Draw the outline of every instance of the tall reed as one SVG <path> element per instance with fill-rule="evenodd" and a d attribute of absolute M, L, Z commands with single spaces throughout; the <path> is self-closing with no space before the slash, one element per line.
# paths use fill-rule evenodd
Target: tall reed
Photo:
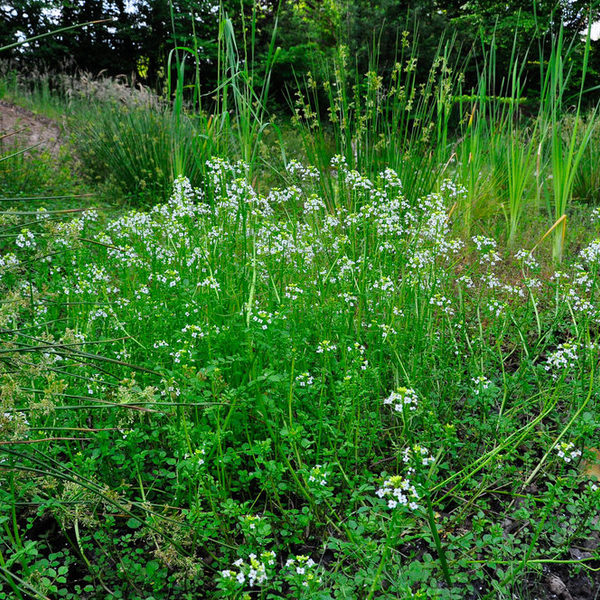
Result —
<path fill-rule="evenodd" d="M 370 69 L 362 76 L 350 66 L 347 46 L 339 45 L 331 71 L 327 65 L 314 65 L 313 71 L 325 73 L 323 80 L 318 80 L 310 73 L 297 92 L 294 108 L 293 121 L 302 140 L 304 150 L 310 162 L 319 167 L 322 173 L 327 173 L 332 154 L 341 154 L 350 167 L 372 176 L 386 167 L 394 168 L 400 175 L 407 193 L 415 195 L 430 191 L 449 156 L 448 135 L 453 97 L 457 92 L 462 80 L 459 68 L 452 57 L 456 39 L 452 37 L 440 41 L 436 55 L 424 81 L 419 80 L 418 36 L 405 31 L 401 37 L 394 66 L 386 79 L 378 73 L 378 49 L 376 45 L 370 60 Z"/>
<path fill-rule="evenodd" d="M 580 134 L 579 129 L 581 122 L 580 118 L 585 90 L 585 82 L 588 68 L 591 44 L 591 22 L 586 35 L 582 70 L 580 74 L 573 73 L 573 63 L 571 59 L 576 51 L 575 38 L 567 45 L 561 28 L 552 46 L 546 70 L 542 63 L 543 85 L 540 101 L 540 119 L 543 135 L 543 141 L 550 146 L 554 197 L 553 202 L 555 225 L 561 220 L 562 226 L 554 228 L 553 259 L 559 263 L 563 258 L 567 217 L 567 208 L 572 196 L 577 171 L 592 135 L 595 122 L 594 118 L 598 104 L 593 110 L 592 118 L 588 120 Z M 581 79 L 578 93 L 574 99 L 576 104 L 572 129 L 565 138 L 564 121 L 565 103 L 574 100 L 565 98 L 567 87 L 575 74 Z"/>
<path fill-rule="evenodd" d="M 465 88 L 463 75 L 471 55 L 462 63 L 454 60 L 455 38 L 442 40 L 425 80 L 419 70 L 418 36 L 404 32 L 398 45 L 397 62 L 387 78 L 378 71 L 378 50 L 376 44 L 371 59 L 371 67 L 362 77 L 350 64 L 347 47 L 340 44 L 332 65 L 316 64 L 296 93 L 293 120 L 309 161 L 319 167 L 322 174 L 322 190 L 332 200 L 337 192 L 337 184 L 329 175 L 329 162 L 333 153 L 341 154 L 351 168 L 372 176 L 387 166 L 394 168 L 401 176 L 407 196 L 414 198 L 432 190 L 443 177 L 451 177 L 464 186 L 466 192 L 456 200 L 462 233 L 469 234 L 476 219 L 504 213 L 508 245 L 515 245 L 525 212 L 532 198 L 542 196 L 545 181 L 552 181 L 551 212 L 564 226 L 555 230 L 553 253 L 556 260 L 562 259 L 567 207 L 594 128 L 595 109 L 584 125 L 581 118 L 586 92 L 585 81 L 589 68 L 590 40 L 589 31 L 584 44 L 577 35 L 567 44 L 562 29 L 552 40 L 549 58 L 540 47 L 541 88 L 538 94 L 529 82 L 528 70 L 535 59 L 532 48 L 519 56 L 515 32 L 506 80 L 499 80 L 495 37 L 483 45 L 475 86 L 471 89 Z M 577 107 L 570 119 L 566 96 L 576 76 L 582 75 L 578 91 L 569 101 Z M 582 74 L 573 73 L 574 56 L 581 51 L 583 55 Z M 522 106 L 533 106 L 533 115 L 524 118 Z M 325 73 L 320 81 L 313 73 Z"/>

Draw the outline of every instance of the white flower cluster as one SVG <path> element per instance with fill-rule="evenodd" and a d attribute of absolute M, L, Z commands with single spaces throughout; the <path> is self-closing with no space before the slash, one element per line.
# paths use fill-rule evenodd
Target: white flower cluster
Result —
<path fill-rule="evenodd" d="M 249 530 L 255 531 L 258 525 L 263 519 L 263 517 L 259 515 L 245 515 L 242 519 L 242 523 L 247 526 Z"/>
<path fill-rule="evenodd" d="M 35 217 L 37 221 L 44 221 L 50 218 L 51 217 L 51 213 L 44 207 L 39 207 L 36 211 Z"/>
<path fill-rule="evenodd" d="M 29 427 L 29 423 L 24 412 L 4 412 L 1 416 L 5 421 L 10 422 L 19 419 L 23 423 Z"/>
<path fill-rule="evenodd" d="M 487 310 L 493 315 L 498 318 L 503 315 L 506 311 L 506 304 L 495 299 L 490 301 L 487 305 Z"/>
<path fill-rule="evenodd" d="M 570 442 L 561 442 L 557 447 L 557 452 L 558 456 L 568 463 L 574 460 L 582 455 L 582 451 L 574 447 L 574 443 Z"/>
<path fill-rule="evenodd" d="M 477 236 L 473 236 L 472 240 L 477 248 L 478 251 L 483 252 L 488 252 L 495 249 L 497 246 L 497 242 L 493 239 L 485 236 L 479 235 Z"/>
<path fill-rule="evenodd" d="M 453 199 L 466 198 L 468 194 L 467 189 L 462 185 L 447 179 L 442 182 L 440 189 L 441 192 L 446 195 Z"/>
<path fill-rule="evenodd" d="M 282 205 L 289 204 L 293 202 L 298 202 L 302 196 L 302 190 L 298 187 L 293 185 L 284 189 L 274 188 L 270 191 L 266 199 L 267 202 L 272 205 Z"/>
<path fill-rule="evenodd" d="M 416 510 L 420 508 L 418 502 L 419 496 L 414 486 L 406 479 L 398 475 L 385 480 L 382 487 L 376 491 L 376 495 L 380 498 L 387 501 L 387 508 L 394 509 L 400 506 L 408 507 L 412 510 Z"/>
<path fill-rule="evenodd" d="M 443 295 L 438 293 L 431 297 L 429 303 L 430 305 L 440 307 L 444 313 L 450 316 L 454 315 L 454 311 L 452 307 L 451 308 L 451 303 L 449 299 Z"/>
<path fill-rule="evenodd" d="M 333 343 L 329 340 L 324 340 L 319 343 L 319 344 L 317 348 L 316 353 L 321 354 L 326 353 L 333 352 L 337 349 L 337 345 Z"/>
<path fill-rule="evenodd" d="M 425 467 L 435 462 L 435 458 L 432 456 L 427 448 L 417 445 L 405 449 L 402 454 L 403 463 L 412 463 L 417 462 Z M 410 469 L 411 472 L 414 472 L 414 469 Z"/>
<path fill-rule="evenodd" d="M 384 405 L 391 405 L 396 412 L 402 412 L 405 407 L 412 411 L 416 410 L 418 403 L 418 398 L 416 392 L 411 388 L 399 387 L 397 390 L 392 392 L 388 397 L 384 399 Z"/>
<path fill-rule="evenodd" d="M 501 257 L 496 250 L 497 244 L 495 240 L 481 235 L 472 237 L 472 240 L 480 254 L 479 258 L 480 264 L 486 264 L 492 266 L 501 261 Z"/>
<path fill-rule="evenodd" d="M 347 351 L 352 357 L 354 364 L 359 366 L 361 370 L 365 371 L 369 365 L 369 361 L 364 356 L 366 351 L 366 347 L 358 342 L 354 342 L 351 346 L 347 346 Z"/>
<path fill-rule="evenodd" d="M 0 272 L 17 268 L 20 264 L 19 260 L 14 253 L 6 253 L 4 256 L 0 255 Z"/>
<path fill-rule="evenodd" d="M 209 174 L 204 192 L 195 191 L 186 179 L 180 178 L 175 182 L 173 195 L 168 203 L 153 207 L 149 213 L 130 212 L 109 223 L 105 233 L 97 235 L 114 266 L 138 270 L 139 283 L 152 291 L 146 299 L 137 294 L 135 311 L 139 321 L 145 304 L 150 312 L 157 287 L 166 287 L 184 293 L 189 280 L 186 270 L 195 267 L 198 295 L 214 292 L 219 296 L 225 283 L 217 275 L 218 259 L 226 254 L 230 261 L 231 241 L 240 226 L 239 213 L 241 206 L 247 205 L 248 214 L 246 235 L 256 242 L 256 263 L 260 274 L 269 272 L 269 259 L 303 272 L 314 268 L 328 282 L 334 284 L 351 284 L 367 269 L 371 274 L 365 282 L 379 292 L 377 298 L 366 298 L 369 312 L 385 308 L 386 299 L 395 300 L 401 285 L 429 289 L 441 284 L 432 266 L 435 261 L 444 260 L 461 246 L 448 238 L 446 198 L 439 193 L 409 202 L 402 196 L 400 180 L 395 172 L 388 169 L 373 182 L 348 169 L 340 156 L 331 164 L 339 167 L 347 185 L 358 194 L 366 190 L 370 195 L 351 207 L 337 206 L 335 214 L 329 214 L 326 204 L 319 196 L 308 195 L 297 186 L 273 190 L 265 197 L 253 190 L 247 176 L 248 168 L 241 163 L 231 164 L 217 158 L 206 163 Z M 374 251 L 404 256 L 411 268 L 403 282 L 397 272 L 384 270 L 363 257 L 352 254 L 351 237 L 364 230 L 373 232 Z M 311 215 L 304 214 L 292 223 L 276 209 L 284 202 L 304 206 Z M 310 302 L 311 291 L 289 283 L 284 289 L 283 298 Z M 344 300 L 345 308 L 357 308 L 358 302 L 354 289 L 340 289 L 338 297 Z M 381 333 L 386 339 L 397 331 L 394 321 L 381 320 L 386 326 Z M 259 327 L 270 326 L 268 320 L 255 313 Z M 104 290 L 99 286 L 90 286 L 89 293 L 100 296 Z M 448 315 L 452 312 L 447 295 L 441 307 Z M 334 351 L 334 345 L 321 345 L 319 353 Z M 339 255 L 334 264 L 330 263 L 330 253 Z M 291 165 L 290 170 L 298 171 L 299 165 Z"/>
<path fill-rule="evenodd" d="M 321 486 L 327 486 L 327 481 L 328 473 L 324 469 L 322 465 L 318 464 L 311 469 L 308 479 L 309 483 L 317 483 Z"/>
<path fill-rule="evenodd" d="M 210 289 L 214 290 L 218 292 L 221 290 L 220 285 L 213 275 L 208 277 L 197 283 L 197 287 Z"/>
<path fill-rule="evenodd" d="M 221 572 L 221 578 L 228 580 L 236 580 L 239 584 L 243 584 L 247 582 L 250 587 L 252 587 L 264 584 L 269 578 L 267 568 L 275 565 L 275 560 L 276 556 L 274 552 L 268 551 L 261 553 L 260 559 L 253 552 L 249 556 L 247 562 L 240 558 L 232 564 L 236 569 L 228 569 Z"/>
<path fill-rule="evenodd" d="M 178 398 L 181 394 L 181 390 L 175 383 L 172 379 L 168 380 L 164 379 L 161 379 L 161 384 L 163 388 L 160 393 L 162 397 L 169 397 L 172 399 Z"/>
<path fill-rule="evenodd" d="M 316 213 L 326 208 L 326 206 L 322 199 L 317 196 L 316 194 L 312 194 L 305 200 L 304 205 L 304 215 L 309 215 L 313 213 Z"/>
<path fill-rule="evenodd" d="M 307 588 L 313 585 L 321 583 L 322 579 L 317 572 L 318 565 L 309 557 L 305 555 L 297 555 L 293 558 L 288 558 L 285 564 L 285 569 L 287 569 L 286 579 L 291 580 L 300 580 L 300 586 Z"/>
<path fill-rule="evenodd" d="M 203 331 L 201 327 L 195 324 L 189 324 L 182 328 L 182 333 L 190 333 L 192 338 L 196 339 L 200 339 L 206 336 L 206 332 Z"/>
<path fill-rule="evenodd" d="M 35 249 L 37 245 L 34 234 L 28 229 L 23 229 L 17 237 L 15 243 L 18 247 L 22 248 L 26 248 Z"/>
<path fill-rule="evenodd" d="M 193 462 L 195 466 L 199 467 L 205 464 L 205 447 L 201 448 L 197 448 L 193 454 L 186 453 L 183 458 L 192 462 Z"/>
<path fill-rule="evenodd" d="M 379 280 L 373 282 L 372 286 L 374 289 L 378 289 L 384 292 L 389 292 L 393 294 L 395 291 L 395 286 L 393 281 L 388 277 L 383 277 Z"/>
<path fill-rule="evenodd" d="M 579 357 L 578 353 L 579 345 L 577 342 L 566 342 L 558 346 L 557 350 L 549 354 L 547 358 L 545 368 L 547 371 L 574 368 L 577 364 Z"/>
<path fill-rule="evenodd" d="M 472 378 L 471 380 L 475 386 L 474 393 L 478 395 L 489 388 L 492 382 L 486 377 L 482 375 Z"/>
<path fill-rule="evenodd" d="M 588 264 L 597 264 L 600 260 L 600 239 L 596 239 L 586 247 L 580 252 L 580 258 Z"/>
<path fill-rule="evenodd" d="M 290 284 L 286 286 L 284 293 L 284 297 L 291 300 L 297 300 L 303 293 L 304 295 L 304 290 L 298 286 L 293 284 Z"/>
<path fill-rule="evenodd" d="M 539 263 L 531 253 L 532 252 L 522 249 L 515 253 L 515 259 L 521 263 L 521 264 L 530 269 L 535 269 L 539 268 Z"/>
<path fill-rule="evenodd" d="M 252 316 L 252 321 L 256 323 L 260 326 L 262 330 L 267 330 L 269 325 L 273 324 L 273 320 L 274 314 L 261 310 Z"/>
<path fill-rule="evenodd" d="M 391 326 L 387 324 L 379 324 L 378 326 L 381 330 L 382 335 L 382 339 L 385 341 L 390 336 L 392 336 L 397 335 L 397 331 Z"/>
<path fill-rule="evenodd" d="M 338 154 L 333 156 L 330 162 L 332 166 L 344 169 L 347 169 L 347 162 L 345 157 L 341 155 Z"/>
<path fill-rule="evenodd" d="M 388 167 L 384 171 L 379 174 L 380 179 L 384 182 L 387 187 L 402 189 L 402 184 L 401 180 L 396 172 L 392 169 Z"/>
<path fill-rule="evenodd" d="M 314 167 L 309 166 L 307 167 L 295 160 L 290 160 L 286 167 L 287 172 L 299 178 L 300 180 L 305 181 L 315 180 L 319 178 L 319 171 Z"/>
<path fill-rule="evenodd" d="M 310 386 L 314 384 L 314 379 L 312 375 L 308 372 L 304 372 L 300 374 L 295 378 L 296 383 L 301 387 L 305 387 Z"/>

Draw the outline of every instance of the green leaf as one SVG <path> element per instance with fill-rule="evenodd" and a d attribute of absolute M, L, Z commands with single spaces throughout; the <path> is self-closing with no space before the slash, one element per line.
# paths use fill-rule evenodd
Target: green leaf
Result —
<path fill-rule="evenodd" d="M 142 524 L 142 522 L 137 519 L 133 518 L 130 518 L 126 523 L 129 528 L 134 529 L 135 529 L 139 528 Z"/>

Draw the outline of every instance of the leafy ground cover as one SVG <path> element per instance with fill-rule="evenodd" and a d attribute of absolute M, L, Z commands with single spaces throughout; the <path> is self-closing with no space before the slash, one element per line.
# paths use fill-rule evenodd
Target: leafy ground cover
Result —
<path fill-rule="evenodd" d="M 507 248 L 481 230 L 465 235 L 455 209 L 470 191 L 450 181 L 439 181 L 435 191 L 420 198 L 407 196 L 397 172 L 389 168 L 368 177 L 351 168 L 337 155 L 325 172 L 290 160 L 280 186 L 258 193 L 248 165 L 214 158 L 204 165 L 207 175 L 200 189 L 179 177 L 168 201 L 147 210 L 132 210 L 110 217 L 89 209 L 68 220 L 49 209 L 2 213 L 0 412 L 0 598 L 474 598 L 593 597 L 599 588 L 598 455 L 598 276 L 600 244 L 595 238 L 599 212 L 580 207 L 582 227 L 566 261 L 554 267 L 546 240 L 529 240 L 525 249 Z"/>
<path fill-rule="evenodd" d="M 451 59 L 455 50 L 443 39 L 429 73 L 417 73 L 418 47 L 405 32 L 388 81 L 372 69 L 361 79 L 348 65 L 348 48 L 340 45 L 330 74 L 298 84 L 290 124 L 273 122 L 266 111 L 270 77 L 278 55 L 273 32 L 266 63 L 260 69 L 248 44 L 237 46 L 231 20 L 222 18 L 219 30 L 219 81 L 210 115 L 203 104 L 198 70 L 184 70 L 185 56 L 198 66 L 198 52 L 178 47 L 167 81 L 167 100 L 107 78 L 0 79 L 0 93 L 23 94 L 30 108 L 69 113 L 72 137 L 58 153 L 2 147 L 0 237 L 0 598 L 252 599 L 257 598 L 595 598 L 600 590 L 598 387 L 598 302 L 597 115 L 584 84 L 591 42 L 556 37 L 549 55 L 540 57 L 540 85 L 530 118 L 521 114 L 527 56 L 511 58 L 511 82 L 497 87 L 493 43 L 470 95 Z M 583 57 L 574 101 L 572 58 Z"/>

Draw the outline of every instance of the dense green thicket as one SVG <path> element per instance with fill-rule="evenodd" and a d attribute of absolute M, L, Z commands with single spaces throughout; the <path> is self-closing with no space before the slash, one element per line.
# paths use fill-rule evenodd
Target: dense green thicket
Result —
<path fill-rule="evenodd" d="M 331 67 L 336 48 L 343 44 L 349 47 L 351 60 L 347 67 L 351 72 L 363 73 L 377 63 L 377 71 L 382 74 L 391 72 L 396 61 L 403 31 L 415 32 L 418 24 L 420 73 L 426 73 L 437 53 L 440 39 L 456 37 L 455 51 L 458 58 L 474 57 L 466 74 L 467 84 L 475 84 L 487 46 L 493 41 L 497 51 L 497 85 L 509 75 L 507 66 L 513 53 L 523 56 L 529 51 L 536 55 L 528 65 L 528 86 L 539 86 L 538 46 L 549 47 L 562 28 L 568 38 L 583 30 L 599 12 L 581 0 L 570 2 L 512 0 L 508 2 L 472 2 L 428 0 L 409 2 L 402 0 L 382 0 L 367 3 L 360 0 L 266 1 L 257 6 L 250 0 L 229 0 L 209 2 L 178 0 L 69 2 L 19 0 L 0 7 L 0 39 L 8 43 L 74 24 L 106 19 L 110 21 L 17 47 L 4 56 L 14 60 L 18 70 L 29 69 L 34 62 L 51 71 L 73 71 L 77 69 L 93 73 L 103 70 L 110 75 L 125 74 L 158 89 L 165 83 L 168 54 L 177 46 L 198 50 L 198 69 L 203 92 L 210 95 L 219 80 L 218 43 L 219 15 L 226 14 L 232 19 L 235 29 L 250 36 L 249 21 L 256 19 L 254 61 L 259 65 L 265 56 L 273 31 L 277 29 L 277 43 L 280 48 L 273 76 L 276 102 L 285 106 L 285 89 L 296 89 L 296 79 Z M 594 45 L 590 64 L 594 82 L 599 58 Z M 581 68 L 582 55 L 573 57 L 575 70 Z"/>

